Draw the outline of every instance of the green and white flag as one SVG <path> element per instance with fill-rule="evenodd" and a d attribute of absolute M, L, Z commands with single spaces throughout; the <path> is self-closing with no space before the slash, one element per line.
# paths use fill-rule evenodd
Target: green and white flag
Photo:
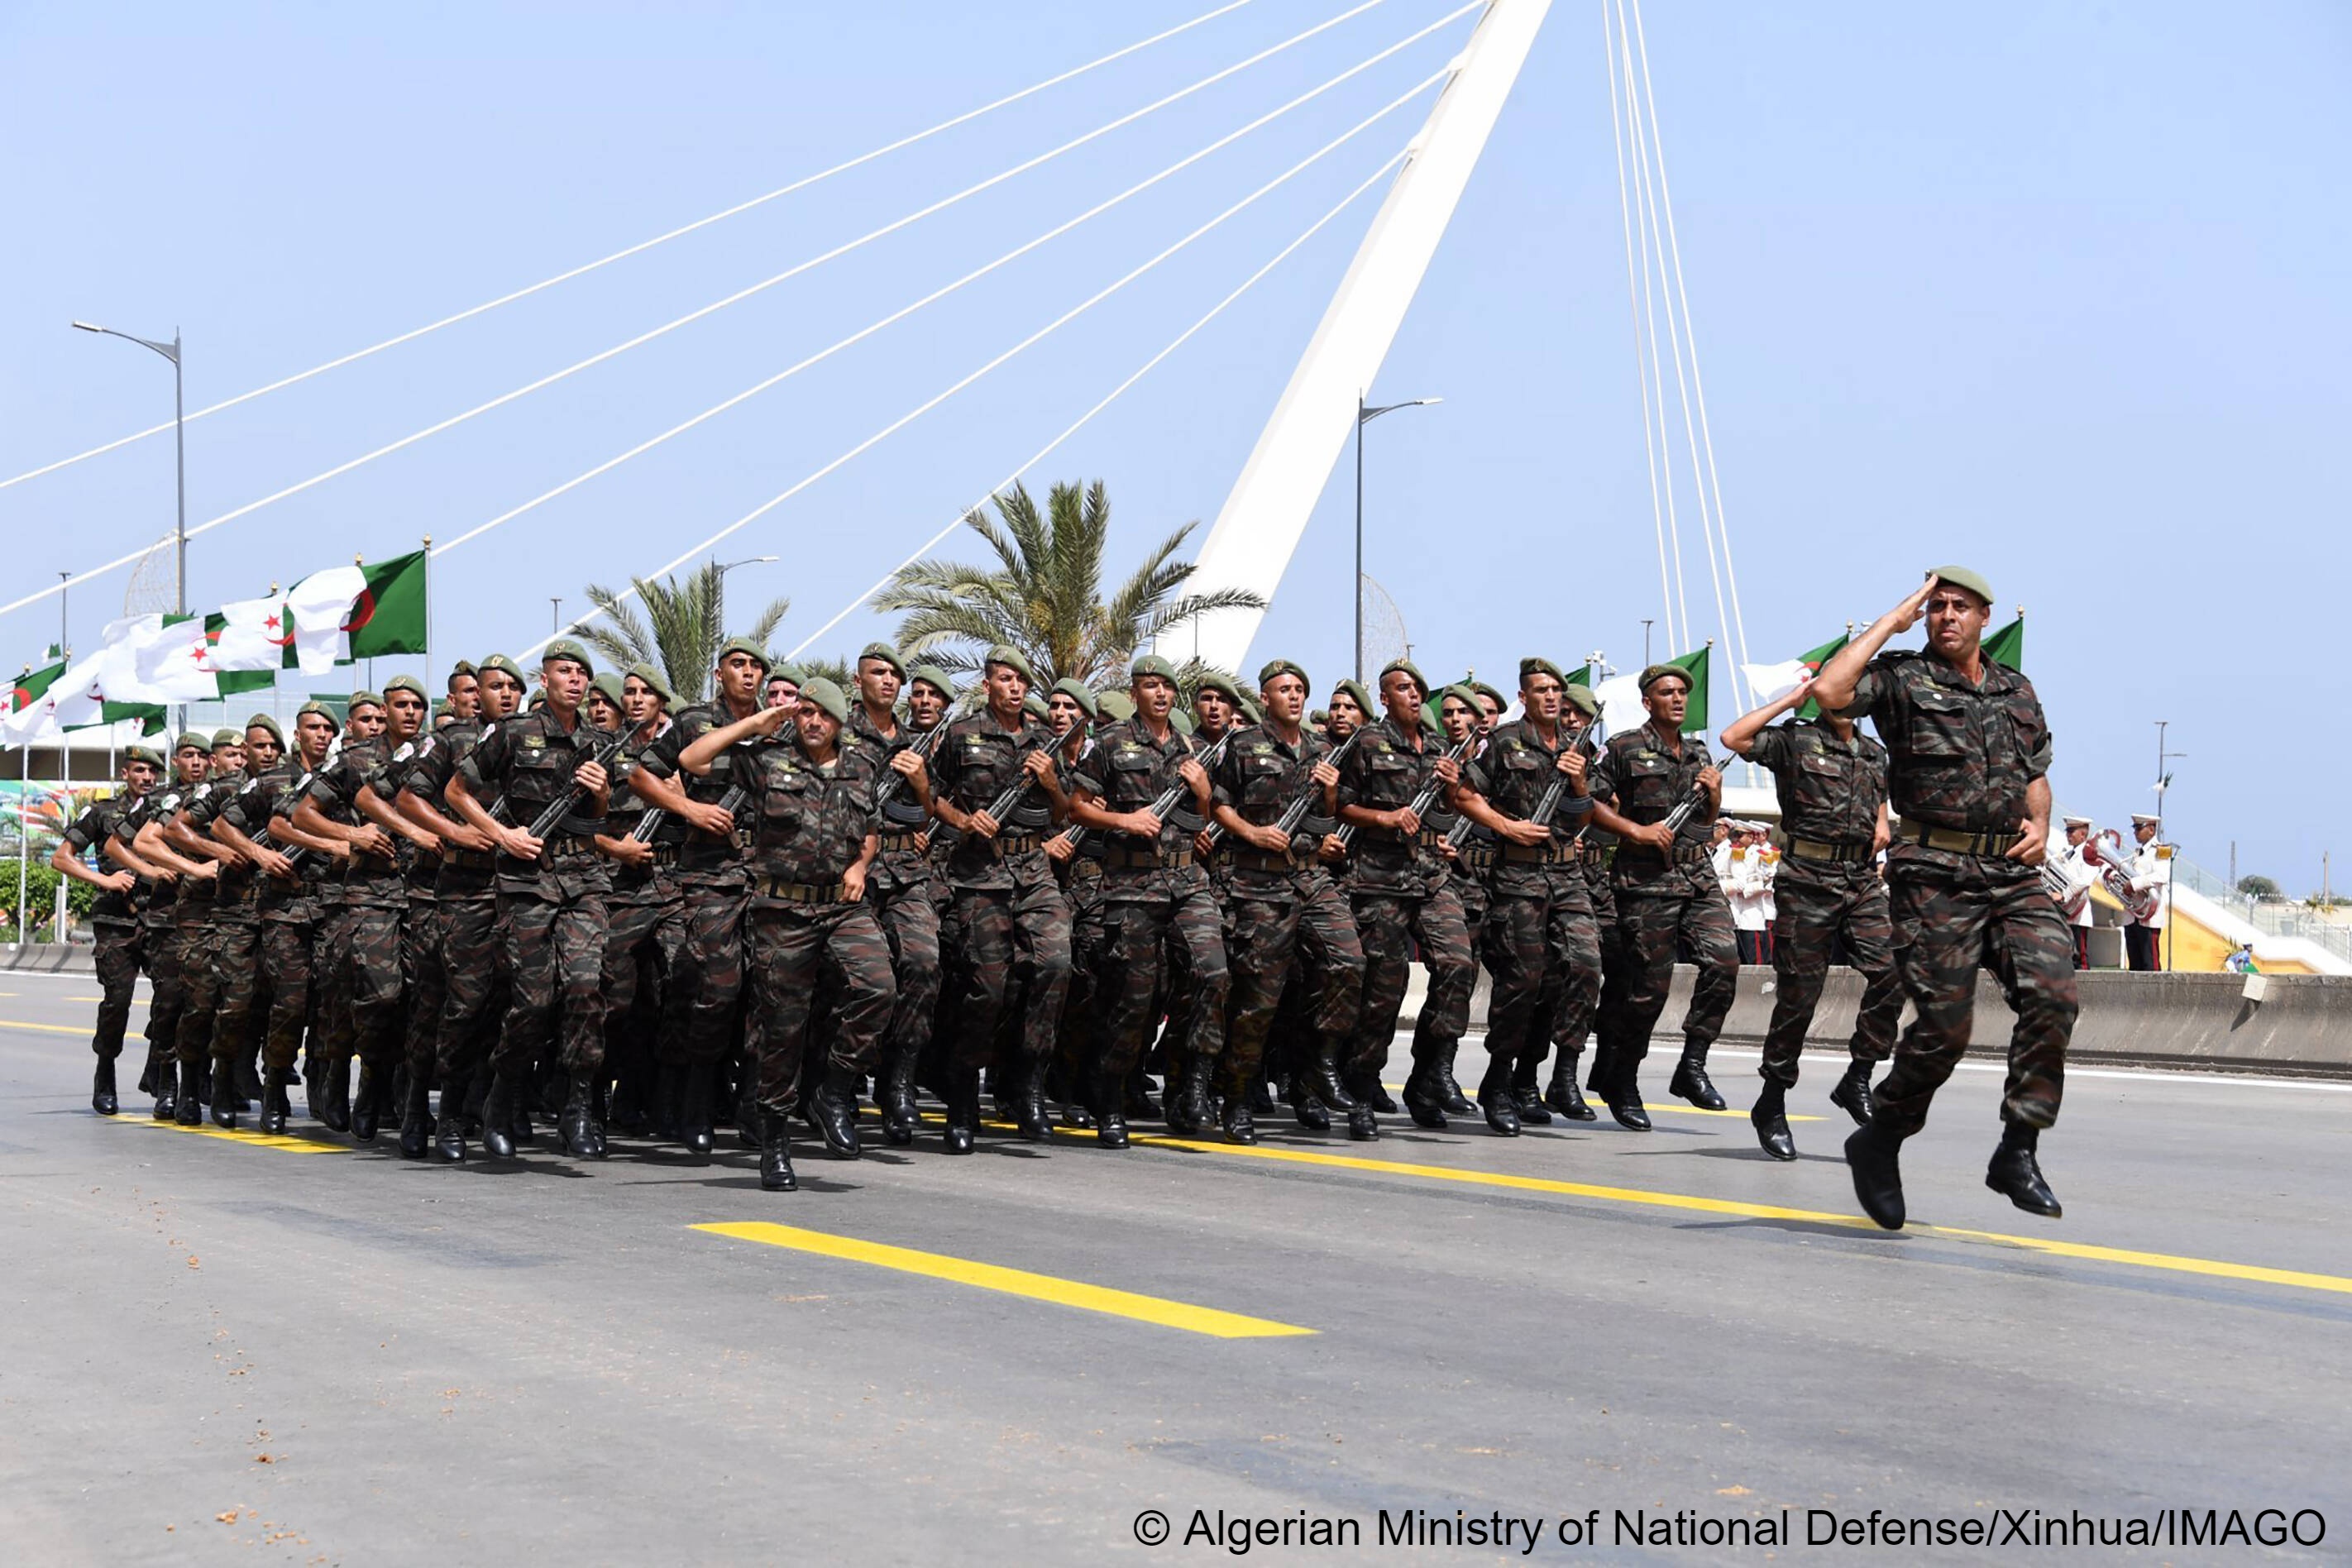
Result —
<path fill-rule="evenodd" d="M 129 643 L 132 681 L 128 685 L 117 680 L 109 694 L 121 700 L 147 702 L 207 701 L 218 696 L 218 686 L 210 662 L 205 616 L 167 615 L 149 618 L 153 622 L 134 634 Z"/>
<path fill-rule="evenodd" d="M 1761 707 L 1789 693 L 1800 684 L 1817 676 L 1825 663 L 1848 643 L 1849 638 L 1843 635 L 1792 659 L 1771 665 L 1753 664 L 1742 667 L 1753 700 Z M 1819 715 L 1818 705 L 1809 700 L 1797 710 L 1798 717 L 1808 720 Z"/>
<path fill-rule="evenodd" d="M 2024 638 L 2024 617 L 2021 614 L 2009 625 L 1985 637 L 1980 645 L 1984 656 L 2008 668 L 2021 673 Z"/>
<path fill-rule="evenodd" d="M 50 692 L 68 669 L 62 657 L 38 669 L 27 669 L 13 683 L 5 721 L 0 721 L 0 742 L 11 746 L 26 745 L 59 733 Z"/>
<path fill-rule="evenodd" d="M 324 673 L 336 664 L 373 656 L 426 652 L 425 554 L 420 551 L 383 562 L 329 569 L 298 581 L 286 595 L 286 611 L 292 628 L 283 664 L 312 675 Z"/>

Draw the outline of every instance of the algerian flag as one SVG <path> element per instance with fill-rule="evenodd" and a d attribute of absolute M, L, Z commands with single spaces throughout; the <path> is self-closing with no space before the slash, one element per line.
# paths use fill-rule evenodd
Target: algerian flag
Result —
<path fill-rule="evenodd" d="M 337 663 L 379 655 L 425 652 L 425 604 L 424 552 L 417 552 L 383 563 L 328 569 L 296 583 L 286 597 L 286 608 L 293 626 L 285 665 L 310 675 L 323 674 Z"/>
<path fill-rule="evenodd" d="M 2024 618 L 2021 613 L 2010 625 L 1984 638 L 1981 644 L 1981 650 L 1984 656 L 2021 674 L 2024 636 Z"/>
<path fill-rule="evenodd" d="M 41 669 L 25 671 L 12 686 L 7 707 L 7 718 L 0 722 L 0 744 L 23 745 L 58 734 L 54 703 L 47 695 L 68 668 L 61 657 Z"/>
<path fill-rule="evenodd" d="M 295 583 L 286 596 L 286 615 L 290 624 L 290 638 L 283 656 L 283 668 L 298 668 L 305 675 L 326 674 L 337 662 L 348 659 L 344 621 L 355 598 L 365 587 L 364 571 L 356 564 L 318 572 Z"/>
<path fill-rule="evenodd" d="M 207 618 L 207 634 L 213 644 L 211 663 L 220 672 L 275 671 L 281 667 L 284 649 L 291 643 L 291 634 L 286 625 L 286 595 L 275 593 L 269 596 L 224 605 L 216 615 Z"/>
<path fill-rule="evenodd" d="M 1848 638 L 1843 635 L 1792 659 L 1777 664 L 1751 664 L 1741 667 L 1753 700 L 1761 707 L 1792 691 L 1799 685 L 1818 675 L 1824 664 L 1847 644 Z M 1809 700 L 1799 708 L 1798 717 L 1809 719 L 1818 716 L 1819 705 Z"/>
<path fill-rule="evenodd" d="M 1642 701 L 1638 687 L 1638 671 L 1606 679 L 1592 690 L 1601 710 L 1601 717 L 1609 732 L 1613 735 L 1637 729 L 1648 721 L 1648 713 Z"/>
<path fill-rule="evenodd" d="M 208 659 L 209 647 L 203 616 L 169 615 L 154 617 L 154 625 L 137 633 L 129 644 L 135 689 L 125 689 L 119 681 L 109 694 L 120 700 L 170 702 L 211 700 L 218 696 L 218 686 Z"/>
<path fill-rule="evenodd" d="M 1686 712 L 1682 732 L 1687 734 L 1702 732 L 1708 727 L 1708 693 L 1711 648 L 1709 644 L 1694 652 L 1665 661 L 1685 672 L 1690 683 Z"/>

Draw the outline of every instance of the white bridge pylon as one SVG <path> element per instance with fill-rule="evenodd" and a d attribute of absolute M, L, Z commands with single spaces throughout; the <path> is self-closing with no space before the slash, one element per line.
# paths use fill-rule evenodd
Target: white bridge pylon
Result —
<path fill-rule="evenodd" d="M 1200 551 L 1188 593 L 1239 587 L 1271 600 L 1351 430 L 1360 393 L 1371 386 L 1549 10 L 1551 0 L 1492 0 L 1456 62 L 1454 74 L 1437 100 Z M 1226 609 L 1200 619 L 1198 657 L 1227 669 L 1243 669 L 1264 613 Z"/>

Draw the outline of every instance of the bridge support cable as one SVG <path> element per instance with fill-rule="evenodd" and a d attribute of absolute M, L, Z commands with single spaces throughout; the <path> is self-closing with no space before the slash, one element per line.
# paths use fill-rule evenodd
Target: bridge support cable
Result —
<path fill-rule="evenodd" d="M 1253 0 L 1229 0 L 1208 12 L 1023 89 L 758 195 L 621 249 L 387 339 L 186 414 L 185 420 L 193 422 L 417 340 L 657 247 L 912 146 L 1177 37 L 1251 4 Z M 0 481 L 1 490 L 175 428 L 166 421 Z"/>
<path fill-rule="evenodd" d="M 1350 8 L 1163 97 L 892 222 L 699 309 L 364 454 L 185 530 L 191 539 L 416 444 L 676 331 L 984 192 L 1230 78 L 1380 5 L 1385 0 L 1361 0 Z M 150 544 L 0 605 L 1 616 L 142 559 L 153 546 Z"/>
<path fill-rule="evenodd" d="M 1620 89 L 1615 37 L 1610 19 L 1610 0 L 1601 0 L 1613 143 L 1615 151 L 1627 272 L 1629 311 L 1634 343 L 1647 474 L 1654 511 L 1654 526 L 1661 578 L 1661 608 L 1667 628 L 1670 647 L 1685 647 L 1685 629 L 1675 621 L 1675 582 L 1681 569 L 1678 534 L 1670 562 L 1665 500 L 1661 488 L 1657 426 L 1653 423 L 1651 384 L 1652 354 L 1643 351 L 1643 283 L 1647 275 L 1647 224 L 1640 224 L 1641 260 L 1636 254 L 1637 227 L 1626 172 L 1624 118 L 1625 102 Z"/>
<path fill-rule="evenodd" d="M 1474 0 L 1180 160 L 930 292 L 600 464 L 433 547 L 436 557 L 531 510 L 728 411 L 1026 255 L 1095 217 L 1124 203 L 1391 58 L 1478 7 L 1485 0 Z"/>

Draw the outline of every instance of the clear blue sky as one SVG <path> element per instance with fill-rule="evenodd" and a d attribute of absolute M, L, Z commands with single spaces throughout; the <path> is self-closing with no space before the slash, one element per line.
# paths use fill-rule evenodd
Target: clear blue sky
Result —
<path fill-rule="evenodd" d="M 2149 802 L 2158 718 L 2181 750 L 2170 826 L 2192 858 L 2309 888 L 2346 836 L 2343 453 L 2352 386 L 2352 11 L 2338 4 L 1740 6 L 1652 3 L 1648 38 L 1754 657 L 1784 658 L 1885 606 L 1935 561 L 1970 562 L 2031 613 L 2028 663 L 2055 721 L 2060 797 L 2112 820 Z M 68 331 L 77 315 L 151 336 L 186 330 L 192 405 L 241 391 L 716 210 L 1209 8 L 1206 0 L 997 5 L 0 6 L 0 142 L 11 243 L 0 250 L 0 478 L 169 415 L 168 371 L 136 349 Z M 1374 426 L 1368 552 L 1431 670 L 1505 672 L 1523 651 L 1633 662 L 1658 596 L 1597 7 L 1558 5 L 1372 395 L 1446 399 Z M 746 386 L 1204 143 L 1451 9 L 1440 0 L 1391 0 L 1318 40 L 978 199 L 624 358 L 206 536 L 193 549 L 191 598 L 210 605 L 331 563 L 451 536 Z M 541 636 L 548 599 L 656 565 L 866 437 L 1443 64 L 1461 25 L 999 274 L 438 563 L 439 630 L 468 655 Z M 960 132 L 474 322 L 191 427 L 190 517 L 214 516 L 767 276 L 1342 10 L 1340 0 L 1261 0 L 1230 17 Z M 1395 149 L 1418 112 L 1402 116 L 730 542 L 785 562 L 737 574 L 732 595 L 791 595 L 790 646 L 1123 377 Z M 1129 550 L 1218 508 L 1370 214 L 1368 202 L 1321 237 L 1061 452 L 1042 477 L 1106 478 Z M 133 547 L 169 526 L 170 445 L 154 441 L 0 493 L 9 595 Z M 1349 488 L 1343 460 L 1257 644 L 1336 674 L 1347 658 Z M 10 668 L 55 636 L 54 603 L 0 620 Z M 120 612 L 121 576 L 73 595 L 77 639 Z M 820 649 L 845 653 L 887 627 L 861 614 Z"/>

